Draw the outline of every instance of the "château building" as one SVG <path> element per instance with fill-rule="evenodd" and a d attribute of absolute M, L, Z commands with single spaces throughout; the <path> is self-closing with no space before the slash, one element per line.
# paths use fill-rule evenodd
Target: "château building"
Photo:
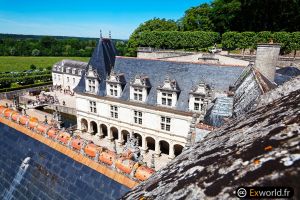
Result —
<path fill-rule="evenodd" d="M 162 152 L 172 158 L 181 153 L 182 150 L 190 140 L 189 134 L 194 134 L 195 130 L 195 124 L 204 119 L 206 112 L 212 105 L 216 97 L 224 95 L 230 86 L 239 76 L 242 71 L 242 67 L 207 65 L 183 62 L 176 62 L 147 59 L 123 57 L 116 56 L 116 50 L 113 43 L 110 39 L 100 37 L 92 56 L 87 66 L 81 65 L 77 68 L 77 72 L 81 71 L 81 78 L 77 86 L 74 90 L 76 99 L 77 121 L 78 129 L 88 132 L 101 138 L 106 138 L 111 141 L 116 141 L 119 145 L 123 145 L 127 140 L 128 137 L 133 135 L 139 139 L 139 146 L 144 153 L 151 148 L 158 157 Z M 69 66 L 65 60 L 63 64 L 57 64 L 57 67 L 61 66 Z M 67 77 L 71 74 L 65 73 Z"/>
<path fill-rule="evenodd" d="M 87 64 L 86 62 L 82 62 L 70 60 L 63 60 L 53 65 L 52 70 L 52 74 L 53 86 L 59 87 L 62 89 L 68 90 L 72 92 L 73 92 L 73 90 L 78 84 L 80 80 L 83 73 L 84 73 L 86 66 L 87 68 Z"/>

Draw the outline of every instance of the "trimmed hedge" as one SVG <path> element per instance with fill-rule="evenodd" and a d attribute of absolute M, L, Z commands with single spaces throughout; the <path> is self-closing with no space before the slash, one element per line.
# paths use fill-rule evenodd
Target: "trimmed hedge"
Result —
<path fill-rule="evenodd" d="M 222 35 L 222 41 L 223 49 L 229 50 L 240 49 L 244 49 L 248 48 L 252 49 L 256 48 L 257 44 L 260 43 L 270 43 L 268 42 L 272 41 L 275 43 L 280 43 L 282 52 L 287 53 L 294 51 L 300 50 L 300 32 L 291 32 L 293 33 L 285 32 L 275 32 L 273 33 L 266 31 L 262 32 L 257 32 L 259 33 L 251 32 L 240 32 L 242 33 L 234 32 L 227 32 Z"/>
<path fill-rule="evenodd" d="M 287 32 L 276 32 L 272 33 L 267 31 L 260 32 L 254 33 L 256 32 L 226 32 L 220 37 L 219 33 L 214 32 L 196 31 L 146 31 L 140 33 L 137 37 L 138 45 L 164 49 L 191 49 L 198 50 L 205 49 L 212 46 L 216 43 L 222 43 L 222 48 L 226 50 L 245 49 L 255 49 L 258 43 L 268 43 L 272 41 L 276 43 L 280 43 L 281 45 L 282 52 L 287 53 L 294 51 L 300 50 L 300 32 L 295 32 L 291 33 Z"/>
<path fill-rule="evenodd" d="M 183 32 L 177 31 L 145 31 L 147 32 L 142 32 L 139 36 L 139 45 L 142 46 L 146 46 L 158 48 L 175 49 L 193 49 L 198 50 L 209 47 L 220 41 L 220 37 L 219 33 L 214 32 L 196 31 L 192 32 L 188 31 Z"/>
<path fill-rule="evenodd" d="M 8 92 L 12 91 L 25 89 L 35 87 L 47 85 L 52 85 L 52 81 L 49 82 L 39 83 L 27 85 L 16 88 L 8 88 L 0 89 L 0 93 L 4 92 Z"/>
<path fill-rule="evenodd" d="M 32 84 L 37 80 L 44 82 L 48 82 L 52 80 L 52 75 L 50 74 L 44 74 L 44 75 L 26 76 L 11 78 L 13 77 L 7 78 L 0 78 L 0 89 L 7 88 L 9 88 L 10 87 L 12 83 L 17 83 L 21 85 L 27 85 Z"/>

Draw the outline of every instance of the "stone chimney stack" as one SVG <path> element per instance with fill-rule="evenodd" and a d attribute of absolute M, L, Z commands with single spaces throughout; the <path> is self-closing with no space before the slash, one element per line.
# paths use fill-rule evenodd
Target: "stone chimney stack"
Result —
<path fill-rule="evenodd" d="M 261 73 L 272 82 L 274 82 L 276 70 L 276 65 L 278 60 L 280 49 L 280 45 L 278 44 L 258 44 L 257 49 L 255 64 L 255 66 L 260 72 Z"/>

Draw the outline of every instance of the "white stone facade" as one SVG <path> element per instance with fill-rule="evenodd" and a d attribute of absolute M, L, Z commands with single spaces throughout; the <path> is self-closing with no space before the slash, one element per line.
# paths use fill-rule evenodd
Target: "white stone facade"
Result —
<path fill-rule="evenodd" d="M 52 69 L 52 74 L 53 86 L 60 87 L 63 89 L 68 90 L 72 92 L 73 90 L 78 84 L 80 80 L 85 68 L 87 65 L 87 63 L 83 62 L 68 60 L 64 60 L 60 62 L 55 64 Z"/>
<path fill-rule="evenodd" d="M 114 101 L 105 97 L 95 97 L 84 95 L 76 94 L 76 104 L 78 129 L 92 133 L 102 138 L 105 137 L 111 141 L 116 140 L 121 146 L 127 138 L 127 134 L 131 135 L 134 133 L 140 140 L 140 146 L 142 151 L 145 152 L 149 149 L 153 149 L 158 157 L 161 153 L 168 154 L 170 158 L 173 158 L 181 152 L 187 141 L 187 137 L 192 119 L 191 115 L 178 114 L 164 111 L 154 107 L 150 108 L 139 104 L 133 105 L 130 103 L 119 101 Z M 96 113 L 93 109 L 90 102 L 96 102 Z M 169 130 L 166 130 L 166 126 L 168 126 Z M 164 122 L 161 120 L 163 116 Z M 138 112 L 141 115 L 137 115 Z"/>

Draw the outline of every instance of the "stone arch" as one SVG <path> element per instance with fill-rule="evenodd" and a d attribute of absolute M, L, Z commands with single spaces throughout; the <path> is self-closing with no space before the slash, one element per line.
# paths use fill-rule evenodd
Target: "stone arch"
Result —
<path fill-rule="evenodd" d="M 100 127 L 100 132 L 101 132 L 103 137 L 107 137 L 108 136 L 108 132 L 107 127 L 105 124 L 101 124 Z"/>
<path fill-rule="evenodd" d="M 80 122 L 81 124 L 81 129 L 83 132 L 87 132 L 88 128 L 88 121 L 86 119 L 82 118 Z"/>
<path fill-rule="evenodd" d="M 97 123 L 95 121 L 91 121 L 90 124 L 90 131 L 92 135 L 95 135 L 98 131 Z"/>
<path fill-rule="evenodd" d="M 183 146 L 179 144 L 175 144 L 174 147 L 174 155 L 177 156 L 181 154 L 183 150 Z"/>
<path fill-rule="evenodd" d="M 114 140 L 118 140 L 119 138 L 118 129 L 116 127 L 112 127 L 110 128 L 111 132 L 111 135 L 113 139 Z"/>
<path fill-rule="evenodd" d="M 142 147 L 142 138 L 141 134 L 137 133 L 135 133 L 133 134 L 136 139 L 137 137 L 138 142 L 138 146 Z"/>
<path fill-rule="evenodd" d="M 122 130 L 121 133 L 122 140 L 124 143 L 125 145 L 127 141 L 127 136 L 131 136 L 130 135 L 129 131 L 126 130 Z"/>
<path fill-rule="evenodd" d="M 170 147 L 170 146 L 168 142 L 164 140 L 161 140 L 159 143 L 161 153 L 169 155 Z"/>
<path fill-rule="evenodd" d="M 149 136 L 147 136 L 146 139 L 146 145 L 149 150 L 151 150 L 155 151 L 155 139 Z"/>

